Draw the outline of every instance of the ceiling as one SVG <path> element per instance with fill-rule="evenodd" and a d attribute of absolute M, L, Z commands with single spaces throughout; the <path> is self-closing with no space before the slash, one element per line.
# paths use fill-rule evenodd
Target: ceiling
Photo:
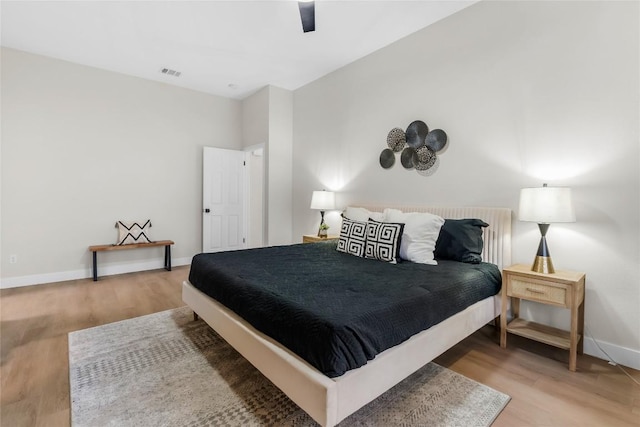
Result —
<path fill-rule="evenodd" d="M 289 0 L 235 1 L 2 1 L 0 5 L 2 46 L 226 97 L 241 99 L 268 85 L 294 90 L 339 68 L 464 8 L 478 1 L 345 1 L 316 1 L 316 31 L 303 34 L 297 2 Z M 180 77 L 160 73 L 163 68 L 179 71 Z"/>

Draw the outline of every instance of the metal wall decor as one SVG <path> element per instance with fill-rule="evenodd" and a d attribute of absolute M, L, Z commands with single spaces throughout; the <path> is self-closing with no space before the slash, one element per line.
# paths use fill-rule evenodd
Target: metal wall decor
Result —
<path fill-rule="evenodd" d="M 382 151 L 380 155 L 380 163 L 383 168 L 387 169 L 392 167 L 393 166 L 395 162 L 395 158 L 394 153 L 391 149 L 387 148 Z"/>
<path fill-rule="evenodd" d="M 419 161 L 418 155 L 415 149 L 411 147 L 406 147 L 401 154 L 401 162 L 403 166 L 407 169 L 412 169 L 414 164 Z"/>
<path fill-rule="evenodd" d="M 420 175 L 427 176 L 432 175 L 438 167 L 440 163 L 436 153 L 442 151 L 447 144 L 448 140 L 447 134 L 442 129 L 435 129 L 430 131 L 426 123 L 420 120 L 416 120 L 409 124 L 405 132 L 400 128 L 394 128 L 388 133 L 387 140 L 388 147 L 383 150 L 380 155 L 380 165 L 387 170 L 395 164 L 395 153 L 401 152 L 401 163 L 404 168 L 408 170 L 415 169 Z"/>
<path fill-rule="evenodd" d="M 387 137 L 387 144 L 390 150 L 394 152 L 400 152 L 405 146 L 406 142 L 406 138 L 404 130 L 397 128 L 393 128 L 389 133 Z"/>
<path fill-rule="evenodd" d="M 423 121 L 417 120 L 411 123 L 407 128 L 406 133 L 406 137 L 407 143 L 411 148 L 417 149 L 424 145 L 425 140 L 429 130 L 428 126 Z"/>

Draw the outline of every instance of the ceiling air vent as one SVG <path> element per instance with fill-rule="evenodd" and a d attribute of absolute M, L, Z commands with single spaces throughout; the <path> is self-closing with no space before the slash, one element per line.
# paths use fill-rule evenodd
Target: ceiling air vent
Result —
<path fill-rule="evenodd" d="M 161 73 L 172 76 L 177 77 L 181 76 L 181 72 L 174 70 L 166 68 L 162 68 L 164 69 L 161 69 Z"/>

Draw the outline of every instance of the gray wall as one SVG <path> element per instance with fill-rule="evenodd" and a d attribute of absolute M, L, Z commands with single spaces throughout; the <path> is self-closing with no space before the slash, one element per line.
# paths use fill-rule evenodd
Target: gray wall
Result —
<path fill-rule="evenodd" d="M 241 102 L 9 49 L 2 48 L 2 219 L 2 279 L 21 277 L 15 284 L 27 284 L 87 276 L 90 266 L 89 245 L 116 242 L 115 220 L 153 219 L 152 236 L 157 239 L 175 240 L 173 255 L 175 263 L 188 263 L 201 246 L 202 146 L 242 149 Z M 100 264 L 103 273 L 108 273 L 110 264 L 119 266 L 115 272 L 127 270 L 126 264 L 135 264 L 134 270 L 157 264 L 162 266 L 162 248 L 108 254 Z M 10 254 L 18 254 L 18 264 L 8 264 Z"/>
<path fill-rule="evenodd" d="M 640 346 L 640 284 L 639 69 L 638 2 L 480 2 L 294 92 L 294 236 L 315 232 L 319 218 L 309 207 L 311 191 L 325 188 L 338 191 L 338 205 L 371 204 L 502 206 L 516 210 L 520 188 L 547 184 L 573 187 L 578 223 L 552 225 L 547 238 L 556 268 L 583 271 L 587 273 L 586 318 L 587 332 L 626 363 L 638 365 Z M 422 119 L 432 128 L 443 128 L 449 135 L 449 147 L 439 155 L 440 167 L 434 175 L 426 178 L 397 164 L 388 171 L 378 165 L 378 156 L 386 144 L 386 135 L 394 127 L 404 128 L 415 119 Z M 513 261 L 531 264 L 540 238 L 536 224 L 516 221 L 513 230 Z M 522 307 L 525 316 L 567 328 L 568 310 L 528 305 Z M 338 231 L 338 215 L 329 215 L 330 231 Z M 587 352 L 603 357 L 590 340 L 586 340 Z"/>
<path fill-rule="evenodd" d="M 293 243 L 292 228 L 293 221 L 292 212 L 292 187 L 293 183 L 292 160 L 293 132 L 293 95 L 291 91 L 269 85 L 269 141 L 267 150 L 268 208 L 268 245 L 280 245 Z"/>

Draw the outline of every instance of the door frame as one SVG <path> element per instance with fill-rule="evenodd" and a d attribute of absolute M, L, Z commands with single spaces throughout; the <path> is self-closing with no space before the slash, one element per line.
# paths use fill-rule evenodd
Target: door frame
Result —
<path fill-rule="evenodd" d="M 263 143 L 248 146 L 243 149 L 245 153 L 245 164 L 249 164 L 252 155 L 255 151 L 262 150 L 262 175 L 261 179 L 262 183 L 261 189 L 262 193 L 262 234 L 262 242 L 261 246 L 266 246 L 268 241 L 268 229 L 267 225 L 268 215 L 267 209 L 268 205 L 267 178 L 267 144 Z M 245 167 L 244 172 L 244 212 L 246 240 L 247 245 L 251 240 L 251 229 L 250 225 L 251 217 L 250 209 L 251 193 L 251 178 L 250 167 Z"/>

